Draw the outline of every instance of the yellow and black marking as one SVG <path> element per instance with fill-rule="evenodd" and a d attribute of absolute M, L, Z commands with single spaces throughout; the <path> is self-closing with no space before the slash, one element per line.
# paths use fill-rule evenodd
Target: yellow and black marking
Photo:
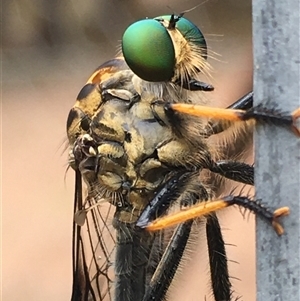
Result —
<path fill-rule="evenodd" d="M 75 104 L 69 113 L 67 121 L 67 132 L 70 143 L 74 143 L 79 135 L 87 132 L 92 119 L 94 115 L 99 108 L 105 101 L 105 97 L 104 93 L 108 90 L 107 86 L 111 79 L 120 74 L 129 69 L 126 63 L 122 57 L 118 57 L 106 62 L 97 68 L 94 72 L 90 77 L 87 82 L 78 94 Z"/>

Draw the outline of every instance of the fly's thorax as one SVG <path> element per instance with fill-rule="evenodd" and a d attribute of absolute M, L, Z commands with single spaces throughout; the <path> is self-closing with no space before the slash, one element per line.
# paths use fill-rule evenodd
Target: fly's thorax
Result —
<path fill-rule="evenodd" d="M 159 148 L 162 143 L 166 143 L 172 139 L 172 133 L 171 129 L 160 125 L 153 114 L 153 110 L 151 106 L 151 98 L 145 96 L 132 105 L 128 105 L 128 103 L 119 99 L 113 99 L 103 104 L 93 119 L 90 129 L 94 140 L 97 144 L 97 153 L 99 158 L 98 179 L 99 183 L 104 186 L 109 190 L 123 192 L 127 190 L 129 202 L 134 208 L 140 208 L 145 206 L 144 202 L 149 198 L 149 193 L 153 191 L 160 185 L 169 169 L 161 163 L 157 154 Z"/>
<path fill-rule="evenodd" d="M 150 93 L 144 92 L 132 102 L 116 97 L 112 97 L 101 104 L 91 119 L 90 124 L 85 130 L 88 134 L 80 134 L 73 147 L 73 153 L 74 161 L 88 186 L 88 190 L 93 197 L 100 199 L 106 198 L 109 202 L 124 209 L 120 217 L 125 222 L 134 222 L 140 213 L 154 196 L 156 192 L 175 171 L 187 169 L 193 170 L 201 165 L 201 148 L 206 149 L 205 143 L 192 144 L 187 142 L 187 137 L 178 135 L 174 129 L 176 127 L 168 117 L 161 102 L 157 105 L 157 98 Z M 114 95 L 121 95 L 117 88 Z"/>

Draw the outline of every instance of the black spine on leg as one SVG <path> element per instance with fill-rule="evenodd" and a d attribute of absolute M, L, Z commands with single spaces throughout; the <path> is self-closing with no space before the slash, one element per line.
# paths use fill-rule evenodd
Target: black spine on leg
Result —
<path fill-rule="evenodd" d="M 211 171 L 220 175 L 226 178 L 242 183 L 249 185 L 254 185 L 254 167 L 245 163 L 233 161 L 229 161 L 225 160 L 224 161 L 220 161 L 214 162 L 212 160 L 207 168 Z"/>
<path fill-rule="evenodd" d="M 180 225 L 176 228 L 168 245 L 157 267 L 154 275 L 152 278 L 144 296 L 143 301 L 149 301 L 153 300 L 160 301 L 165 300 L 165 296 L 173 279 L 179 265 L 188 242 L 193 223 L 193 219 L 192 221 L 188 221 Z M 184 191 L 181 196 L 180 201 L 181 205 L 187 206 L 192 205 L 201 200 L 207 200 L 209 196 L 204 186 L 203 186 L 197 181 L 193 190 L 191 191 Z M 185 177 L 181 177 L 178 186 L 184 188 L 186 179 Z M 168 194 L 172 200 L 168 202 L 168 206 L 175 201 L 171 192 L 166 192 L 165 198 Z M 159 206 L 165 206 L 165 203 L 159 203 Z M 169 186 L 167 182 L 166 186 Z"/>
<path fill-rule="evenodd" d="M 212 214 L 207 217 L 206 232 L 207 235 L 208 251 L 210 265 L 210 269 L 212 288 L 214 296 L 216 301 L 230 301 L 231 295 L 232 295 L 231 286 L 232 286 L 229 279 L 229 275 L 227 261 L 225 246 L 220 227 L 219 222 L 216 215 Z"/>
<path fill-rule="evenodd" d="M 155 196 L 144 209 L 136 223 L 136 226 L 140 228 L 145 228 L 148 224 L 148 223 L 161 216 L 165 214 L 172 204 L 177 198 L 180 194 L 182 190 L 186 185 L 192 173 L 193 172 L 187 171 L 189 172 L 181 172 L 177 173 L 165 183 L 163 187 L 157 192 Z"/>
<path fill-rule="evenodd" d="M 231 109 L 238 109 L 247 110 L 252 108 L 253 106 L 253 91 L 251 91 L 235 102 L 226 108 Z"/>
<path fill-rule="evenodd" d="M 206 136 L 209 137 L 209 136 L 221 133 L 230 127 L 231 127 L 232 123 L 233 122 L 222 120 L 218 120 L 220 121 L 210 121 L 206 129 Z M 251 110 L 253 106 L 253 92 L 251 91 L 235 102 L 229 106 L 228 105 L 227 109 L 244 110 Z"/>
<path fill-rule="evenodd" d="M 153 300 L 160 301 L 164 300 L 166 294 L 172 281 L 182 257 L 187 243 L 189 238 L 190 233 L 193 221 L 189 221 L 178 226 L 173 235 L 169 245 L 164 254 L 161 261 L 161 265 L 157 267 L 155 277 L 151 281 L 146 291 L 143 301 L 149 301 Z"/>
<path fill-rule="evenodd" d="M 262 123 L 266 123 L 273 124 L 279 126 L 291 126 L 293 123 L 293 119 L 290 113 L 281 111 L 282 110 L 276 109 L 269 109 L 267 108 L 263 105 L 259 105 L 257 106 L 252 108 L 248 110 L 240 115 L 241 120 L 245 120 L 254 119 L 259 122 Z"/>

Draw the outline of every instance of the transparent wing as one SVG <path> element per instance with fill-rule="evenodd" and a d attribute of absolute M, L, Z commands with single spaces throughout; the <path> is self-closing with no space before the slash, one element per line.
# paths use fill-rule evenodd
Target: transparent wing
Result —
<path fill-rule="evenodd" d="M 73 239 L 73 276 L 72 301 L 112 301 L 112 289 L 114 277 L 113 268 L 113 261 L 115 249 L 115 231 L 112 225 L 112 219 L 115 207 L 108 203 L 101 203 L 93 197 L 87 197 L 84 203 L 82 200 L 82 187 L 81 174 L 77 170 L 76 175 L 76 186 L 74 210 Z"/>
<path fill-rule="evenodd" d="M 137 294 L 143 297 L 145 288 L 149 283 L 161 258 L 164 249 L 166 248 L 165 231 L 159 231 L 154 234 L 136 231 L 134 225 L 125 223 L 118 222 L 113 227 L 113 218 L 116 211 L 115 206 L 98 198 L 90 197 L 90 192 L 83 202 L 82 180 L 80 172 L 76 170 L 76 176 L 73 233 L 73 284 L 71 301 L 99 301 L 126 300 L 125 294 L 131 300 L 138 300 Z M 114 277 L 117 272 L 118 277 Z"/>

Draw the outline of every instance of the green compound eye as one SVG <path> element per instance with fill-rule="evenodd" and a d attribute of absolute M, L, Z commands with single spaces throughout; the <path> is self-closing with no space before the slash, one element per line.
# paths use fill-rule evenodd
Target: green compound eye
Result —
<path fill-rule="evenodd" d="M 122 41 L 122 50 L 126 62 L 130 68 L 136 75 L 145 80 L 153 82 L 166 81 L 170 80 L 174 74 L 175 62 L 175 52 L 172 40 L 165 27 L 159 22 L 153 19 L 146 19 L 134 23 L 128 27 L 123 36 Z"/>

